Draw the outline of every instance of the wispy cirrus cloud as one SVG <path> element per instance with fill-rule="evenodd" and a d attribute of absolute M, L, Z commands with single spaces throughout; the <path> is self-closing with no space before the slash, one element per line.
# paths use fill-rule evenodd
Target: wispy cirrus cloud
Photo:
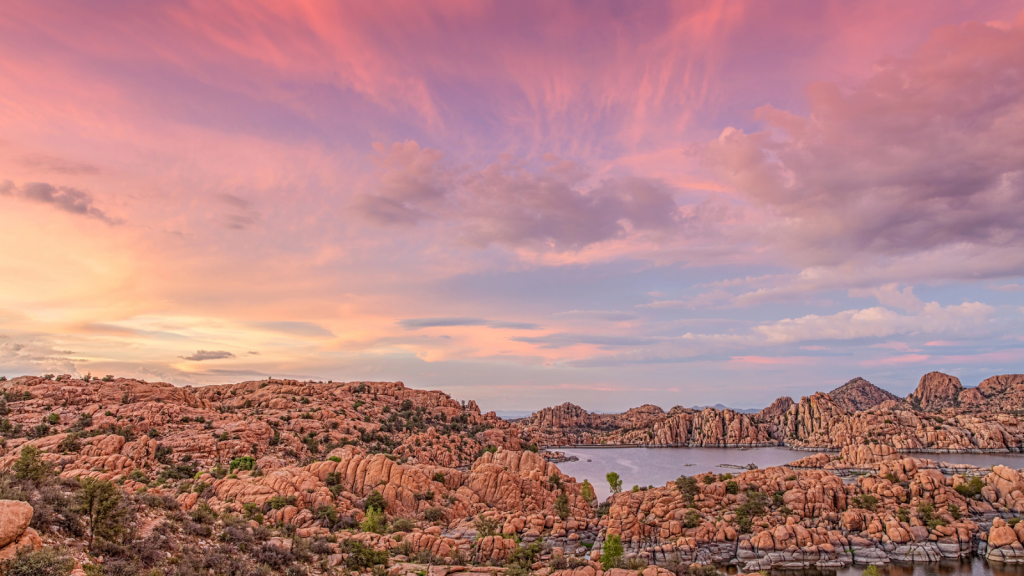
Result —
<path fill-rule="evenodd" d="M 188 356 L 181 356 L 180 358 L 190 361 L 197 361 L 195 362 L 210 360 L 230 359 L 236 357 L 236 355 L 228 351 L 217 351 L 197 350 L 195 353 Z"/>
<path fill-rule="evenodd" d="M 411 318 L 398 320 L 397 324 L 407 330 L 416 330 L 426 328 L 476 326 L 486 326 L 492 328 L 497 328 L 519 330 L 536 330 L 542 327 L 537 324 L 524 322 L 494 321 L 481 318 L 465 317 L 433 317 L 431 318 Z"/>

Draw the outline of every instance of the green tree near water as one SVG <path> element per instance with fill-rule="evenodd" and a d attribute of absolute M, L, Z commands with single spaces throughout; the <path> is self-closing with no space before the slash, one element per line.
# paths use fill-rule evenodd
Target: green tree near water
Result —
<path fill-rule="evenodd" d="M 593 501 L 596 497 L 592 486 L 586 478 L 581 485 L 581 495 L 583 499 L 589 503 Z"/>
<path fill-rule="evenodd" d="M 609 485 L 612 492 L 618 494 L 622 489 L 622 482 L 619 476 L 616 472 L 610 472 L 606 474 L 606 479 Z"/>

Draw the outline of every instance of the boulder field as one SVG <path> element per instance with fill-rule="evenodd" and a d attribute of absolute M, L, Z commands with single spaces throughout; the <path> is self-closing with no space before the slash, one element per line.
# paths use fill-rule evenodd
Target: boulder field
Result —
<path fill-rule="evenodd" d="M 241 542 L 239 549 L 278 572 L 274 557 L 304 558 L 313 574 L 333 574 L 348 568 L 366 572 L 383 557 L 390 575 L 532 571 L 540 576 L 664 576 L 731 564 L 744 571 L 932 561 L 982 554 L 992 562 L 1024 563 L 1024 530 L 1016 521 L 1024 511 L 1024 479 L 1019 471 L 998 465 L 988 470 L 902 456 L 903 450 L 1020 450 L 1024 432 L 1014 413 L 961 410 L 966 398 L 958 380 L 929 374 L 909 400 L 897 400 L 858 378 L 835 393 L 779 400 L 756 415 L 729 410 L 641 407 L 617 415 L 591 414 L 572 403 L 545 409 L 520 422 L 508 422 L 440 392 L 409 389 L 399 382 L 305 382 L 273 379 L 191 389 L 122 378 L 22 377 L 0 383 L 0 498 L 0 528 L 0 562 L 41 547 L 65 546 L 77 566 L 93 564 L 137 544 L 184 538 L 150 558 L 158 567 L 165 557 L 181 565 L 185 550 L 217 551 L 223 542 Z M 561 443 L 624 443 L 693 446 L 789 446 L 833 449 L 781 466 L 729 475 L 702 473 L 659 486 L 617 493 L 602 503 L 577 479 L 563 473 L 537 446 Z M 111 482 L 135 507 L 122 543 L 120 549 L 85 544 L 91 527 L 66 521 L 85 484 Z M 1011 395 L 1020 382 L 1000 376 L 985 389 Z M 609 543 L 621 541 L 624 555 L 612 562 Z M 368 565 L 353 567 L 360 554 L 372 554 Z"/>

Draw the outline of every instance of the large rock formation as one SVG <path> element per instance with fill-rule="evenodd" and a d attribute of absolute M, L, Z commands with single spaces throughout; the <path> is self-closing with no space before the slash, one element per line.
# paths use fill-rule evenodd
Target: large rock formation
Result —
<path fill-rule="evenodd" d="M 916 390 L 908 396 L 907 401 L 916 407 L 926 411 L 934 411 L 959 405 L 959 397 L 964 388 L 958 378 L 939 372 L 931 372 L 922 376 Z"/>
<path fill-rule="evenodd" d="M 0 500 L 0 562 L 13 558 L 19 550 L 26 548 L 36 550 L 42 547 L 41 539 L 35 530 L 29 527 L 34 511 L 31 505 L 20 501 Z"/>
<path fill-rule="evenodd" d="M 900 397 L 879 388 L 863 378 L 857 377 L 828 393 L 834 402 L 850 413 L 869 409 L 888 401 L 898 402 Z"/>

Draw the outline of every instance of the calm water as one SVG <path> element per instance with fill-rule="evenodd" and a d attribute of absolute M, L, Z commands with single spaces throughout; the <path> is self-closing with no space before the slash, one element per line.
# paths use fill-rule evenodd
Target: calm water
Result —
<path fill-rule="evenodd" d="M 765 447 L 748 449 L 726 448 L 572 448 L 556 450 L 581 458 L 576 462 L 565 462 L 557 464 L 562 471 L 580 481 L 587 478 L 592 483 L 599 498 L 603 500 L 611 493 L 604 476 L 612 470 L 618 473 L 626 490 L 635 485 L 646 486 L 650 485 L 659 486 L 674 480 L 681 474 L 691 475 L 711 471 L 718 473 L 731 472 L 735 474 L 744 471 L 721 466 L 723 464 L 742 466 L 753 463 L 760 468 L 783 465 L 814 453 L 796 451 L 780 447 Z M 928 454 L 906 454 L 920 458 L 985 467 L 1001 464 L 1015 468 L 1024 468 L 1024 454 Z M 1018 576 L 1024 576 L 1023 570 Z"/>

